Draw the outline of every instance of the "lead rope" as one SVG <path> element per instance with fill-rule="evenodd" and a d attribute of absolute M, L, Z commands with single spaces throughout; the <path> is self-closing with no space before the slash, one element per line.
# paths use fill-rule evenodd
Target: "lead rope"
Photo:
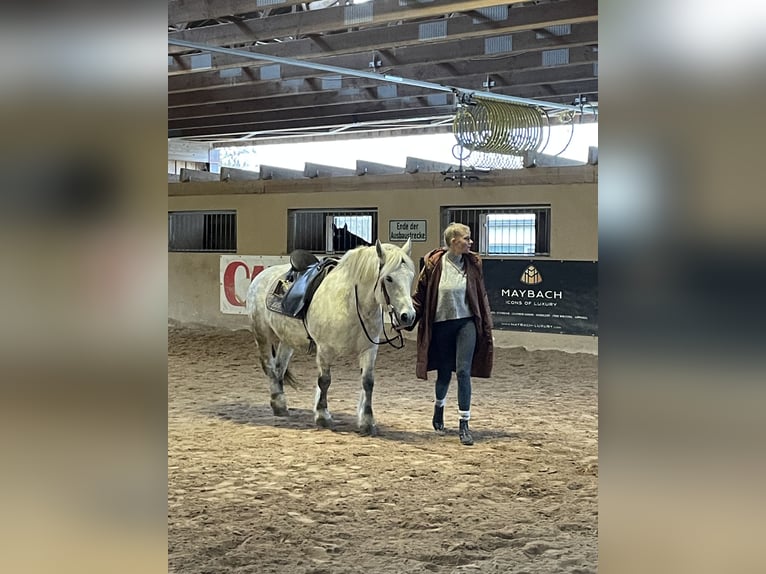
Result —
<path fill-rule="evenodd" d="M 383 324 L 383 333 L 385 337 L 385 340 L 378 342 L 374 341 L 370 336 L 366 328 L 359 309 L 358 290 L 358 286 L 355 284 L 355 297 L 356 309 L 358 317 L 364 333 L 369 341 L 373 344 L 378 345 L 388 344 L 396 349 L 401 349 L 404 345 L 404 339 L 402 333 L 398 331 L 398 336 L 392 339 L 387 335 L 385 328 L 385 324 L 382 307 L 381 308 L 381 320 Z M 393 324 L 393 309 L 390 309 L 389 314 Z M 387 293 L 385 290 L 385 286 L 381 286 L 387 299 L 388 299 Z M 394 342 L 399 341 L 398 345 Z"/>

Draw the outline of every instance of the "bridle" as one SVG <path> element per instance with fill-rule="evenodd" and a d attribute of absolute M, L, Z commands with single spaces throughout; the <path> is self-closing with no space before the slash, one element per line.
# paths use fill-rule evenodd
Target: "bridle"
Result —
<path fill-rule="evenodd" d="M 358 317 L 363 331 L 369 342 L 376 345 L 382 345 L 387 344 L 396 349 L 400 349 L 404 347 L 404 339 L 401 331 L 397 331 L 397 335 L 392 339 L 386 331 L 382 305 L 381 308 L 381 319 L 383 327 L 383 333 L 385 340 L 376 342 L 370 336 L 365 325 L 359 309 L 358 287 L 355 283 L 354 289 L 355 293 L 355 304 Z M 380 281 L 383 264 L 380 264 L 378 272 L 378 276 L 376 280 L 376 285 L 380 284 L 386 304 L 392 325 L 399 323 L 396 319 L 394 309 L 390 302 L 390 297 L 385 286 L 385 282 L 381 283 Z"/>

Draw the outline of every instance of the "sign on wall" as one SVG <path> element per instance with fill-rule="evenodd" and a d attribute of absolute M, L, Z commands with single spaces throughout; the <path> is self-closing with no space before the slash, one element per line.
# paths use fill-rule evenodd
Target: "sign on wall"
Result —
<path fill-rule="evenodd" d="M 246 314 L 245 300 L 248 288 L 253 278 L 267 267 L 282 264 L 289 263 L 289 256 L 257 256 L 224 255 L 220 256 L 220 311 L 225 314 Z"/>
<path fill-rule="evenodd" d="M 427 239 L 426 224 L 426 220 L 389 220 L 389 241 L 396 242 L 406 242 L 407 239 L 411 239 L 414 242 L 425 242 Z"/>
<path fill-rule="evenodd" d="M 485 281 L 495 329 L 504 330 L 543 332 L 563 334 L 598 335 L 597 262 L 581 261 L 511 260 L 485 259 L 483 263 Z"/>

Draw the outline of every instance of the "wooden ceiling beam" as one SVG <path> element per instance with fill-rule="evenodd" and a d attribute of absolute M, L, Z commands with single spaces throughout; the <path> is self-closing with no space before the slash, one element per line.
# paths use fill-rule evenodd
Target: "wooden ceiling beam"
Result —
<path fill-rule="evenodd" d="M 267 2 L 260 0 L 168 0 L 168 25 L 173 25 L 210 19 L 216 19 L 228 16 L 251 13 L 259 9 L 263 10 L 288 7 L 306 3 L 300 0 L 271 0 Z"/>
<path fill-rule="evenodd" d="M 559 69 L 584 63 L 592 63 L 597 61 L 597 54 L 591 47 L 579 47 L 569 49 L 569 63 L 553 67 L 544 66 L 540 53 L 531 53 L 479 60 L 468 62 L 456 62 L 452 64 L 429 64 L 422 66 L 408 66 L 401 69 L 402 77 L 418 79 L 464 88 L 478 89 L 473 86 L 465 85 L 462 75 L 507 73 L 510 69 L 519 72 L 538 69 Z M 246 100 L 252 100 L 265 97 L 285 96 L 326 91 L 325 84 L 321 78 L 300 78 L 281 81 L 262 82 L 210 90 L 168 94 L 168 108 L 207 105 Z M 363 78 L 345 77 L 340 79 L 339 88 L 333 89 L 370 88 L 395 84 Z"/>
<path fill-rule="evenodd" d="M 474 23 L 473 17 L 463 15 L 431 22 L 437 27 L 426 34 L 421 26 L 429 23 L 405 22 L 399 25 L 380 27 L 351 32 L 313 36 L 309 38 L 260 45 L 238 49 L 288 58 L 312 58 L 394 48 L 428 43 L 436 45 L 442 42 L 448 42 L 463 38 L 476 38 L 503 35 L 561 24 L 574 24 L 598 21 L 598 0 L 562 0 L 558 2 L 508 9 L 509 16 L 507 20 Z M 192 55 L 176 54 L 176 48 L 187 49 L 168 45 L 168 50 L 171 55 L 168 67 L 168 74 L 193 70 Z M 243 58 L 231 55 L 212 53 L 211 58 L 211 69 L 217 69 L 224 66 L 242 66 Z"/>
<path fill-rule="evenodd" d="M 455 112 L 454 97 L 436 84 L 533 100 L 571 105 L 575 96 L 583 94 L 598 101 L 598 0 L 564 0 L 536 2 L 475 0 L 377 0 L 373 3 L 306 10 L 295 0 L 168 0 L 168 26 L 179 25 L 168 37 L 214 46 L 230 46 L 268 56 L 305 61 L 340 69 L 331 74 L 325 71 L 225 54 L 192 51 L 188 48 L 168 46 L 168 87 L 169 137 L 185 137 L 223 141 L 239 134 L 266 136 L 326 134 L 333 129 L 350 132 L 380 126 L 384 129 L 419 129 L 425 117 L 447 118 Z M 354 70 L 402 78 L 402 83 L 352 75 Z M 568 47 L 568 60 L 557 53 L 559 65 L 549 66 L 552 56 L 542 51 Z M 425 82 L 435 89 L 412 86 L 406 80 Z M 571 31 L 550 28 L 560 24 L 571 24 Z"/>
<path fill-rule="evenodd" d="M 176 108 L 169 108 L 168 113 L 168 121 L 188 120 L 215 116 L 245 114 L 258 110 L 280 110 L 369 101 L 388 99 L 374 86 L 353 88 L 349 86 L 339 90 L 332 90 L 294 95 L 282 95 L 278 93 L 273 97 L 217 104 Z M 595 71 L 592 62 L 569 66 L 565 69 L 557 68 L 506 71 L 490 74 L 490 78 L 494 84 L 490 91 L 506 87 L 516 87 L 540 84 L 553 84 L 584 79 L 595 79 Z M 487 90 L 482 84 L 487 76 L 480 72 L 455 78 L 444 78 L 445 83 L 460 80 L 464 87 L 479 90 Z M 396 86 L 396 98 L 413 97 L 439 97 L 438 93 L 411 86 Z"/>
<path fill-rule="evenodd" d="M 447 14 L 468 12 L 497 5 L 501 9 L 508 5 L 520 3 L 527 0 L 508 0 L 504 3 L 497 0 L 433 0 L 427 3 L 408 2 L 404 4 L 398 0 L 379 0 L 365 4 L 330 7 L 324 9 L 303 11 L 260 18 L 252 18 L 236 22 L 199 27 L 168 33 L 169 38 L 181 39 L 191 42 L 220 46 L 232 46 L 257 41 L 266 41 L 342 31 L 352 28 L 389 25 L 400 21 L 441 17 Z M 188 48 L 169 46 L 169 53 L 189 52 Z"/>
<path fill-rule="evenodd" d="M 478 61 L 535 52 L 549 49 L 568 48 L 598 44 L 597 22 L 572 26 L 571 33 L 563 36 L 539 38 L 535 31 L 521 32 L 512 35 L 512 51 L 486 54 L 485 38 L 467 39 L 435 45 L 426 44 L 401 48 L 397 48 L 353 54 L 316 59 L 313 63 L 365 71 L 371 71 L 370 64 L 374 57 L 379 66 L 374 70 L 382 74 L 393 74 L 403 77 L 413 77 L 409 67 L 416 66 L 422 67 L 426 63 Z M 267 74 L 267 79 L 261 79 L 262 62 L 255 62 L 252 66 L 246 65 L 223 74 L 220 70 L 168 76 L 168 92 L 173 93 L 196 90 L 250 84 L 258 82 L 274 82 L 274 77 Z M 279 80 L 296 78 L 317 77 L 330 74 L 305 67 L 279 65 Z"/>
<path fill-rule="evenodd" d="M 304 107 L 285 109 L 264 109 L 247 113 L 222 115 L 202 118 L 169 120 L 168 125 L 171 130 L 215 127 L 227 129 L 240 125 L 254 125 L 284 121 L 299 128 L 307 120 L 336 117 L 343 115 L 357 115 L 387 111 L 393 112 L 414 109 L 420 110 L 421 115 L 433 115 L 432 108 L 454 110 L 449 97 L 443 104 L 432 104 L 425 93 L 412 96 L 391 98 L 381 100 L 375 99 L 362 102 L 333 102 L 323 106 L 318 96 L 313 105 L 307 102 Z M 547 98 L 553 96 L 574 96 L 580 93 L 589 93 L 597 90 L 597 80 L 586 79 L 576 81 L 525 86 L 500 86 L 494 93 L 530 98 Z"/>

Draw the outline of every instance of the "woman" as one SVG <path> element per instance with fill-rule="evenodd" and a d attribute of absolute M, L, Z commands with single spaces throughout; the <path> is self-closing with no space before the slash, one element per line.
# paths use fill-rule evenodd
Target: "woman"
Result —
<path fill-rule="evenodd" d="M 478 255 L 470 251 L 473 242 L 470 227 L 459 223 L 451 223 L 444 231 L 445 247 L 431 251 L 424 258 L 424 265 L 419 275 L 413 301 L 418 323 L 416 376 L 427 381 L 427 371 L 436 370 L 433 428 L 440 433 L 444 433 L 444 409 L 452 371 L 456 372 L 458 385 L 459 438 L 463 445 L 473 445 L 473 440 L 469 427 L 471 396 L 471 377 L 487 378 L 491 376 L 493 357 L 492 323 L 488 299 L 483 279 L 482 262 Z"/>

